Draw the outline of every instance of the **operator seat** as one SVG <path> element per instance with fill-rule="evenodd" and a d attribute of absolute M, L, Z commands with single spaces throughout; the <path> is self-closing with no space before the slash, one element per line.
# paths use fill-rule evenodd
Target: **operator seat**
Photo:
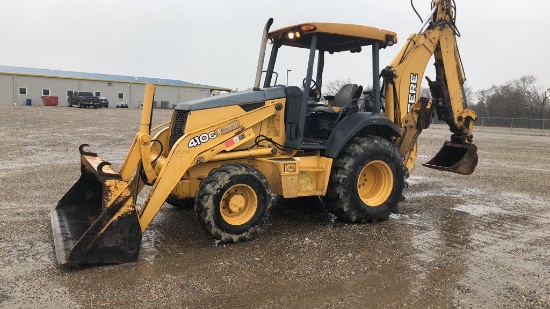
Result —
<path fill-rule="evenodd" d="M 356 102 L 360 98 L 363 88 L 363 87 L 356 84 L 344 84 L 336 94 L 333 101 L 332 106 L 342 108 L 348 103 L 352 101 Z M 324 112 L 331 113 L 335 113 L 334 109 L 328 106 L 315 106 L 314 111 Z"/>
<path fill-rule="evenodd" d="M 363 87 L 356 84 L 346 84 L 344 85 L 343 85 L 335 96 L 334 100 L 332 105 L 336 107 L 343 107 L 350 101 L 359 99 L 360 96 L 362 91 Z"/>

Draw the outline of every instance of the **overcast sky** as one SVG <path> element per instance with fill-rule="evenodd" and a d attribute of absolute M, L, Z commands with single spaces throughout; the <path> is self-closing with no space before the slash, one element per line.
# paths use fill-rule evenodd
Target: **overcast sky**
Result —
<path fill-rule="evenodd" d="M 382 1 L 378 0 L 347 1 L 309 0 L 295 1 L 225 0 L 176 1 L 154 0 L 0 0 L 0 65 L 174 79 L 223 87 L 245 89 L 251 87 L 254 81 L 262 28 L 269 17 L 274 17 L 273 29 L 310 21 L 346 23 L 368 25 L 398 32 L 399 44 L 382 51 L 381 67 L 389 65 L 410 34 L 419 30 L 421 24 L 411 8 L 409 0 Z M 550 9 L 550 0 L 457 0 L 457 25 L 462 35 L 458 41 L 469 85 L 478 90 L 501 84 L 524 75 L 535 75 L 541 88 L 550 88 Z M 359 84 L 370 84 L 370 54 L 365 52 L 353 55 L 347 54 L 328 59 L 324 77 L 325 83 L 335 79 L 350 79 Z M 300 84 L 306 73 L 307 60 L 303 54 L 279 54 L 282 61 L 278 63 L 279 83 L 286 83 L 286 71 L 289 70 L 289 84 Z M 424 18 L 430 11 L 430 0 L 414 0 L 417 9 Z"/>

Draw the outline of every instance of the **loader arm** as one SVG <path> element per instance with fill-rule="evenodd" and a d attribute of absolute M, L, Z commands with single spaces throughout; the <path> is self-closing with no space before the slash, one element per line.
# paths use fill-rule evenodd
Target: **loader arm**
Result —
<path fill-rule="evenodd" d="M 187 133 L 176 141 L 166 158 L 157 153 L 158 157 L 154 166 L 151 158 L 153 143 L 149 133 L 150 121 L 152 110 L 146 107 L 153 104 L 145 104 L 143 112 L 140 130 L 137 134 L 119 173 L 125 184 L 112 188 L 113 193 L 107 195 L 106 207 L 110 207 L 115 202 L 123 190 L 127 188 L 132 191 L 135 201 L 137 194 L 144 188 L 144 179 L 153 184 L 152 188 L 145 202 L 139 211 L 138 215 L 141 231 L 144 232 L 158 212 L 168 196 L 181 178 L 191 167 L 208 162 L 224 151 L 229 151 L 252 139 L 256 136 L 251 127 L 275 114 L 277 110 L 274 100 L 262 107 L 250 112 L 221 121 Z M 217 133 L 222 128 L 229 126 L 236 121 L 244 128 L 232 134 L 217 137 Z M 146 102 L 152 103 L 154 88 L 145 93 Z M 193 143 L 199 136 L 209 136 L 208 141 L 200 143 Z M 230 146 L 226 146 L 225 142 L 236 138 L 236 142 L 232 142 Z M 267 149 L 263 152 L 271 155 L 272 149 Z M 157 176 L 156 170 L 160 170 Z"/>
<path fill-rule="evenodd" d="M 184 135 L 175 143 L 166 159 L 160 162 L 165 162 L 146 200 L 139 213 L 139 220 L 142 232 L 145 231 L 177 183 L 190 168 L 198 164 L 202 164 L 214 159 L 219 154 L 223 151 L 231 150 L 256 137 L 255 133 L 251 128 L 258 123 L 268 118 L 277 112 L 275 101 L 268 101 L 265 106 L 235 117 L 229 118 L 223 121 L 209 125 L 201 129 L 190 132 Z M 206 142 L 194 147 L 189 146 L 196 137 L 206 135 L 213 136 L 211 132 L 217 132 L 223 128 L 229 126 L 236 121 L 239 121 L 243 129 L 232 134 L 223 135 L 218 138 L 211 138 Z M 267 153 L 272 153 L 272 149 L 268 149 Z M 225 143 L 231 139 L 232 143 Z"/>
<path fill-rule="evenodd" d="M 81 160 L 81 177 L 61 199 L 51 214 L 52 228 L 57 259 L 60 265 L 122 263 L 136 260 L 139 252 L 142 235 L 162 206 L 170 193 L 185 173 L 193 166 L 222 159 L 226 157 L 243 158 L 250 156 L 265 156 L 274 154 L 277 150 L 267 147 L 235 152 L 236 148 L 256 137 L 253 127 L 281 110 L 281 102 L 276 100 L 269 100 L 261 107 L 193 130 L 180 137 L 168 152 L 169 133 L 167 127 L 152 139 L 150 135 L 154 85 L 147 85 L 140 129 L 135 138 L 120 171 L 116 172 L 110 167 L 110 163 L 102 160 L 95 154 L 84 150 L 85 145 L 80 146 Z M 137 196 L 146 184 L 152 184 L 152 188 L 142 207 L 136 206 Z M 240 130 L 224 134 L 218 133 L 238 121 L 240 125 Z"/>
<path fill-rule="evenodd" d="M 413 169 L 416 159 L 416 149 L 417 139 L 422 130 L 428 127 L 435 110 L 439 119 L 447 123 L 452 133 L 451 139 L 434 159 L 428 163 L 429 167 L 464 174 L 471 174 L 477 162 L 477 155 L 475 151 L 475 146 L 471 144 L 473 137 L 472 133 L 474 121 L 477 117 L 474 111 L 467 108 L 467 103 L 463 94 L 465 78 L 457 45 L 456 38 L 458 31 L 454 23 L 454 9 L 450 0 L 436 0 L 433 5 L 431 18 L 426 28 L 417 33 L 410 36 L 402 49 L 391 64 L 382 71 L 382 76 L 384 81 L 385 103 L 386 116 L 394 122 L 401 130 L 401 135 L 396 141 L 400 151 L 404 156 L 405 164 L 410 173 Z M 420 98 L 421 85 L 427 65 L 433 55 L 435 60 L 436 74 L 436 81 L 428 80 L 433 99 L 429 100 Z M 456 152 L 463 153 L 463 156 L 456 155 L 451 160 L 449 154 Z"/>

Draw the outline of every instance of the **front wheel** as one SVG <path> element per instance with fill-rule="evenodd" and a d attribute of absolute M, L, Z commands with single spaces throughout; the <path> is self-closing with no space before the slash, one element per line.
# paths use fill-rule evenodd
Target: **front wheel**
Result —
<path fill-rule="evenodd" d="M 268 213 L 271 202 L 271 192 L 268 184 L 263 174 L 249 165 L 234 163 L 224 165 L 211 171 L 201 183 L 195 199 L 195 209 L 199 219 L 207 233 L 213 237 L 223 242 L 236 242 L 250 239 L 259 233 L 262 224 Z"/>
<path fill-rule="evenodd" d="M 369 136 L 352 139 L 334 161 L 329 182 L 329 186 L 324 200 L 328 210 L 344 222 L 355 223 L 375 222 L 388 219 L 390 214 L 395 211 L 404 187 L 405 169 L 402 156 L 394 143 L 381 137 Z"/>
<path fill-rule="evenodd" d="M 195 200 L 192 198 L 179 198 L 176 196 L 172 194 L 170 194 L 166 200 L 165 202 L 177 208 L 182 209 L 192 209 L 194 208 Z"/>

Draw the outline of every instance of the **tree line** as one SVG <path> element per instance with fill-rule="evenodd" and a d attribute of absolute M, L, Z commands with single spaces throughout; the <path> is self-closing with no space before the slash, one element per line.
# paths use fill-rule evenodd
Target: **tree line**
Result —
<path fill-rule="evenodd" d="M 494 85 L 489 88 L 475 92 L 474 100 L 470 102 L 470 107 L 476 112 L 479 117 L 525 118 L 536 119 L 546 119 L 550 118 L 550 88 L 546 88 L 537 86 L 537 78 L 532 75 L 527 75 L 498 86 Z"/>
<path fill-rule="evenodd" d="M 471 86 L 465 85 L 465 89 L 466 99 L 470 108 L 474 110 L 479 117 L 519 118 L 540 119 L 550 119 L 550 88 L 540 87 L 537 83 L 537 78 L 532 75 L 526 75 L 501 85 L 494 85 L 490 88 L 477 91 L 474 91 Z M 342 85 L 351 83 L 351 79 L 337 79 L 327 83 L 324 87 L 324 94 L 333 95 L 338 92 Z M 428 88 L 422 87 L 420 96 L 431 98 L 431 94 Z"/>

